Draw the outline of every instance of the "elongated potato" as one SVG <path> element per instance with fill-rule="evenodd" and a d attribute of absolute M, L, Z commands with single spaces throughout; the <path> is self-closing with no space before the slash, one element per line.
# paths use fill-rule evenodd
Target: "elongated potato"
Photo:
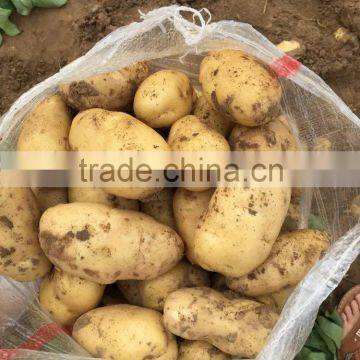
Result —
<path fill-rule="evenodd" d="M 45 275 L 51 268 L 51 264 L 45 256 L 40 247 L 38 236 L 38 225 L 40 216 L 40 212 L 34 196 L 30 189 L 26 188 L 0 188 L 0 274 L 10 277 L 18 281 L 32 281 Z"/>
<path fill-rule="evenodd" d="M 131 210 L 138 211 L 140 207 L 138 200 L 127 199 L 106 193 L 103 189 L 99 188 L 93 188 L 85 187 L 83 188 L 68 188 L 69 202 L 82 202 L 97 203 L 102 204 L 120 209 L 127 210 Z"/>
<path fill-rule="evenodd" d="M 220 293 L 212 289 L 203 287 L 204 288 L 183 288 L 172 293 L 167 297 L 164 308 L 164 314 L 163 319 L 165 327 L 171 332 L 176 335 L 189 340 L 202 340 L 210 343 L 222 351 L 229 354 L 246 358 L 254 358 L 262 348 L 266 340 L 277 320 L 278 316 L 274 309 L 258 302 L 245 299 L 228 299 Z"/>
<path fill-rule="evenodd" d="M 157 222 L 152 218 L 139 212 L 115 209 L 101 204 L 89 203 L 71 203 L 56 206 L 47 210 L 42 216 L 40 222 L 40 240 L 41 246 L 48 257 L 57 267 L 72 275 L 101 284 L 108 284 L 120 280 L 136 279 L 141 280 L 154 278 L 166 272 L 179 262 L 183 254 L 183 242 L 173 229 Z"/>
<path fill-rule="evenodd" d="M 316 230 L 308 229 L 304 229 L 280 235 L 273 247 L 269 256 L 266 261 L 253 271 L 244 276 L 226 279 L 227 285 L 232 289 L 248 296 L 256 296 L 274 293 L 279 291 L 287 287 L 297 285 L 314 265 L 319 260 L 330 245 L 328 237 L 326 233 Z"/>
<path fill-rule="evenodd" d="M 161 135 L 151 128 L 135 118 L 125 113 L 119 112 L 113 112 L 100 109 L 92 109 L 79 113 L 74 119 L 71 128 L 69 138 L 70 145 L 73 150 L 86 151 L 152 151 L 157 152 L 170 151 L 170 148 Z M 161 190 L 159 187 L 134 187 L 129 180 L 129 187 L 105 187 L 104 190 L 108 193 L 118 196 L 130 199 L 139 199 L 147 197 Z"/>
<path fill-rule="evenodd" d="M 187 190 L 183 188 L 178 188 L 174 195 L 173 203 L 174 215 L 177 229 L 181 237 L 185 243 L 185 254 L 188 260 L 192 263 L 196 263 L 194 252 L 194 234 L 201 217 L 205 212 L 207 208 L 214 190 L 210 189 L 202 192 L 195 192 Z"/>
<path fill-rule="evenodd" d="M 70 275 L 57 269 L 43 279 L 40 287 L 39 298 L 41 304 L 50 314 L 57 323 L 62 326 L 72 326 L 78 317 L 88 311 L 96 307 L 99 303 L 104 292 L 105 286 Z"/>
<path fill-rule="evenodd" d="M 90 77 L 84 80 L 74 81 L 68 84 L 64 84 L 60 85 L 60 91 L 67 104 L 73 108 L 79 110 L 83 110 L 93 108 L 100 108 L 108 110 L 120 110 L 127 109 L 132 103 L 136 90 L 139 85 L 148 75 L 149 69 L 145 63 L 139 62 L 116 71 L 101 74 Z"/>
<path fill-rule="evenodd" d="M 179 353 L 178 360 L 230 360 L 231 358 L 229 355 L 224 353 L 210 344 L 204 341 L 199 341 L 181 340 L 179 347 Z"/>
<path fill-rule="evenodd" d="M 195 96 L 192 86 L 188 77 L 183 72 L 172 70 L 161 70 L 151 75 L 143 81 L 135 95 L 134 102 L 134 110 L 136 117 L 144 122 L 153 128 L 160 128 L 169 127 L 177 120 L 191 113 Z"/>
<path fill-rule="evenodd" d="M 73 329 L 73 336 L 77 342 L 81 345 L 91 354 L 96 357 L 115 360 L 143 360 L 147 359 L 162 360 L 176 360 L 178 353 L 177 343 L 174 336 L 165 329 L 161 320 L 161 314 L 156 311 L 135 306 L 121 304 L 98 308 L 90 311 L 79 318 L 76 322 Z"/>
<path fill-rule="evenodd" d="M 217 272 L 227 276 L 242 276 L 253 270 L 266 260 L 279 233 L 288 209 L 291 193 L 289 188 L 254 188 L 226 187 L 216 189 L 205 213 L 197 226 L 194 238 L 194 252 L 196 263 L 205 269 Z"/>
<path fill-rule="evenodd" d="M 257 300 L 261 302 L 268 301 L 275 305 L 280 314 L 287 301 L 290 296 L 294 290 L 296 286 L 289 286 L 277 292 L 272 293 L 267 295 L 257 296 L 256 299 Z M 237 295 L 241 296 L 238 292 Z"/>
<path fill-rule="evenodd" d="M 215 130 L 225 137 L 227 137 L 233 127 L 234 123 L 230 121 L 227 117 L 222 116 L 220 113 L 213 109 L 211 104 L 207 101 L 205 97 L 201 95 L 196 101 L 194 109 L 194 115 L 203 123 L 211 128 Z"/>
<path fill-rule="evenodd" d="M 170 188 L 166 188 L 161 191 L 147 198 L 141 200 L 141 211 L 148 215 L 152 216 L 156 220 L 174 229 L 176 229 L 175 221 L 173 211 L 173 197 L 174 191 Z"/>
<path fill-rule="evenodd" d="M 245 126 L 256 126 L 264 124 L 276 118 L 280 112 L 280 102 L 282 93 L 280 84 L 274 74 L 269 70 L 249 56 L 240 51 L 232 50 L 225 50 L 209 53 L 203 60 L 200 67 L 199 80 L 202 86 L 203 93 L 207 100 L 211 103 L 215 109 L 231 119 L 235 122 Z"/>
<path fill-rule="evenodd" d="M 210 282 L 208 273 L 200 268 L 189 264 L 189 263 L 183 260 L 172 269 L 156 278 L 149 280 L 144 280 L 140 281 L 134 280 L 130 280 L 118 281 L 117 284 L 126 299 L 132 304 L 146 307 L 161 311 L 162 311 L 166 297 L 172 292 L 183 287 L 209 286 Z"/>

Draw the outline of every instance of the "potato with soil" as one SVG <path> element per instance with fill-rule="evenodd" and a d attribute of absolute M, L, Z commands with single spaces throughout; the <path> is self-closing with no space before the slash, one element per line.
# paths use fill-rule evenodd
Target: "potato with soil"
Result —
<path fill-rule="evenodd" d="M 249 296 L 257 296 L 269 294 L 283 290 L 285 288 L 297 285 L 305 276 L 308 272 L 324 254 L 330 245 L 329 239 L 326 233 L 318 230 L 308 229 L 303 229 L 280 235 L 273 247 L 269 256 L 265 262 L 251 272 L 241 277 L 229 277 L 226 281 L 229 288 L 242 294 Z"/>
<path fill-rule="evenodd" d="M 112 207 L 125 210 L 131 210 L 138 211 L 140 207 L 139 201 L 120 197 L 106 193 L 102 188 L 96 188 L 85 187 L 83 188 L 69 188 L 68 191 L 69 198 L 69 202 L 82 202 L 97 203 L 106 205 Z"/>
<path fill-rule="evenodd" d="M 180 260 L 183 254 L 183 242 L 173 229 L 156 221 L 152 218 L 139 212 L 118 209 L 95 203 L 70 203 L 56 206 L 47 210 L 42 216 L 40 222 L 40 244 L 48 258 L 60 269 L 72 275 L 101 284 L 109 284 L 119 280 L 142 280 L 154 278 L 166 272 L 175 266 Z"/>
<path fill-rule="evenodd" d="M 60 93 L 70 107 L 80 111 L 92 108 L 100 108 L 108 110 L 127 110 L 132 104 L 136 90 L 141 82 L 148 76 L 149 72 L 148 66 L 142 61 L 116 71 L 95 75 L 84 80 L 74 81 L 70 83 L 60 85 Z"/>
<path fill-rule="evenodd" d="M 195 94 L 189 78 L 183 72 L 172 70 L 161 70 L 151 75 L 141 83 L 135 95 L 134 102 L 134 110 L 136 117 L 144 122 L 152 128 L 162 128 L 169 127 L 177 120 L 191 113 L 195 98 Z"/>
<path fill-rule="evenodd" d="M 194 266 L 183 260 L 169 271 L 154 279 L 138 281 L 136 280 L 118 281 L 117 284 L 122 293 L 129 303 L 161 311 L 163 310 L 164 302 L 168 295 L 178 289 L 185 287 L 190 287 L 209 286 L 210 282 L 208 273 L 199 267 Z"/>
<path fill-rule="evenodd" d="M 74 119 L 71 128 L 69 138 L 71 149 L 75 151 L 148 151 L 160 152 L 170 151 L 170 148 L 161 135 L 151 128 L 130 115 L 122 112 L 115 112 L 99 109 L 92 109 L 79 113 Z M 136 187 L 134 182 L 129 181 L 129 187 L 105 187 L 103 190 L 110 194 L 131 199 L 139 199 L 147 197 L 161 190 L 159 187 Z"/>
<path fill-rule="evenodd" d="M 279 233 L 288 210 L 291 193 L 290 188 L 256 188 L 224 187 L 216 189 L 206 210 L 197 226 L 194 237 L 194 254 L 196 263 L 207 270 L 217 272 L 227 276 L 242 276 L 253 270 L 266 260 Z"/>
<path fill-rule="evenodd" d="M 32 192 L 29 188 L 0 188 L 0 275 L 8 276 L 18 281 L 32 281 L 42 277 L 50 271 L 52 265 L 47 259 L 40 246 L 38 236 L 38 225 L 40 217 L 40 212 L 35 198 Z"/>
<path fill-rule="evenodd" d="M 231 355 L 247 358 L 252 358 L 256 356 L 264 345 L 267 338 L 278 319 L 278 315 L 273 308 L 255 301 L 244 299 L 228 299 L 220 293 L 210 288 L 202 287 L 204 288 L 186 288 L 178 290 L 169 295 L 165 302 L 163 319 L 165 327 L 174 334 L 188 340 L 199 340 L 206 341 L 222 351 Z"/>
<path fill-rule="evenodd" d="M 289 286 L 277 292 L 272 293 L 267 295 L 258 296 L 257 295 L 256 300 L 266 303 L 269 302 L 274 305 L 277 309 L 280 314 L 287 301 L 290 296 L 294 290 L 296 286 Z M 239 292 L 237 294 L 240 296 Z"/>
<path fill-rule="evenodd" d="M 201 217 L 206 211 L 214 190 L 212 189 L 200 192 L 195 192 L 187 190 L 183 188 L 178 188 L 174 194 L 173 205 L 174 215 L 177 229 L 179 234 L 185 243 L 185 254 L 188 260 L 192 263 L 196 263 L 194 252 L 194 237 L 195 231 Z"/>
<path fill-rule="evenodd" d="M 56 268 L 53 272 L 43 279 L 40 287 L 39 300 L 41 304 L 50 314 L 57 323 L 62 326 L 69 326 L 73 325 L 77 318 L 81 315 L 96 307 L 99 303 L 103 295 L 106 286 L 94 283 L 66 273 Z"/>
<path fill-rule="evenodd" d="M 223 116 L 217 111 L 213 109 L 211 104 L 207 101 L 202 94 L 196 101 L 194 109 L 194 115 L 203 123 L 211 128 L 215 130 L 225 137 L 227 137 L 233 127 L 234 123 L 227 118 Z"/>
<path fill-rule="evenodd" d="M 174 192 L 172 188 L 166 188 L 161 191 L 147 198 L 141 200 L 141 211 L 148 215 L 153 217 L 156 220 L 174 229 L 176 229 L 175 221 L 173 211 L 173 198 Z"/>
<path fill-rule="evenodd" d="M 212 345 L 204 341 L 200 341 L 182 340 L 179 345 L 179 353 L 178 360 L 229 360 L 232 358 L 228 355 L 218 349 Z"/>
<path fill-rule="evenodd" d="M 208 102 L 212 103 L 214 109 L 238 124 L 252 127 L 264 124 L 276 118 L 280 112 L 280 103 L 282 92 L 280 84 L 277 78 L 271 71 L 249 56 L 237 50 L 221 50 L 223 51 L 211 52 L 203 59 L 200 67 L 199 80 L 202 86 L 202 91 Z"/>
<path fill-rule="evenodd" d="M 72 335 L 79 344 L 93 356 L 107 359 L 118 360 L 127 360 L 131 359 L 136 360 L 152 359 L 161 360 L 176 360 L 178 355 L 178 350 L 175 337 L 165 329 L 162 323 L 161 314 L 155 310 L 147 309 L 131 305 L 120 304 L 98 308 L 90 311 L 82 316 L 75 322 Z"/>

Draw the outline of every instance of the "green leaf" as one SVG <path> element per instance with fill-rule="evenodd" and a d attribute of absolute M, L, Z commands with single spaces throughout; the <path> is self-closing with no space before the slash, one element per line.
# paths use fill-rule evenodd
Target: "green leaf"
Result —
<path fill-rule="evenodd" d="M 343 321 L 338 312 L 336 311 L 338 310 L 335 310 L 331 313 L 330 313 L 327 311 L 325 312 L 325 316 L 326 318 L 340 326 L 342 329 L 343 327 Z"/>
<path fill-rule="evenodd" d="M 317 325 L 319 324 L 315 324 L 315 328 L 323 340 L 325 342 L 328 349 L 327 354 L 332 354 L 332 358 L 336 360 L 337 349 L 336 345 L 331 338 L 327 336 L 327 334 L 323 332 L 323 330 Z"/>
<path fill-rule="evenodd" d="M 314 351 L 312 351 L 306 347 L 303 347 L 299 354 L 297 354 L 296 358 L 295 356 L 295 360 L 305 360 L 307 359 L 307 355 L 308 356 Z"/>
<path fill-rule="evenodd" d="M 9 0 L 0 0 L 0 8 L 6 9 L 13 10 L 15 9 L 11 1 Z"/>
<path fill-rule="evenodd" d="M 27 6 L 22 0 L 11 0 L 16 9 L 19 14 L 24 16 L 29 15 L 32 9 L 32 5 L 31 3 L 29 7 L 29 5 L 27 2 Z"/>
<path fill-rule="evenodd" d="M 12 12 L 12 10 L 3 8 L 0 8 L 0 29 L 2 29 L 5 33 L 6 34 L 10 36 L 14 36 L 20 33 L 20 31 L 16 25 L 9 20 L 9 18 Z"/>
<path fill-rule="evenodd" d="M 58 8 L 64 6 L 67 2 L 67 0 L 32 0 L 33 7 L 34 6 L 44 8 Z"/>
<path fill-rule="evenodd" d="M 309 228 L 317 230 L 324 231 L 326 228 L 319 216 L 313 215 L 315 214 L 310 214 L 308 221 L 308 226 Z"/>
<path fill-rule="evenodd" d="M 327 356 L 323 353 L 319 352 L 311 352 L 306 358 L 306 360 L 327 360 Z"/>
<path fill-rule="evenodd" d="M 339 347 L 340 349 L 343 332 L 343 331 L 342 327 L 332 322 L 326 318 L 321 316 L 317 320 L 319 326 L 324 333 L 334 341 L 338 349 Z"/>
<path fill-rule="evenodd" d="M 306 342 L 305 346 L 312 349 L 316 351 L 320 351 L 326 353 L 328 350 L 326 343 L 324 341 L 315 329 L 314 328 L 308 339 Z"/>

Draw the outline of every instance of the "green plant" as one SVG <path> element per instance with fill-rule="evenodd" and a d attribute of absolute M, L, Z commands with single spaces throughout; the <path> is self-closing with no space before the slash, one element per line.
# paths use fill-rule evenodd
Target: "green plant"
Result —
<path fill-rule="evenodd" d="M 9 20 L 10 15 L 16 10 L 19 14 L 24 16 L 29 15 L 31 11 L 34 7 L 47 8 L 57 8 L 62 6 L 66 4 L 67 0 L 0 0 L 0 46 L 2 42 L 2 32 L 10 36 L 15 36 L 21 32 L 19 28 L 15 24 Z"/>

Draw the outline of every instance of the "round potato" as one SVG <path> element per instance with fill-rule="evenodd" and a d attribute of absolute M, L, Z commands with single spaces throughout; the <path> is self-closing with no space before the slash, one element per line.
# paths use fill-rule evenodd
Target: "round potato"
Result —
<path fill-rule="evenodd" d="M 162 323 L 161 314 L 153 310 L 130 305 L 121 304 L 98 308 L 90 311 L 79 318 L 74 325 L 73 330 L 73 336 L 78 343 L 93 356 L 107 359 L 118 360 L 127 360 L 131 359 L 136 360 L 152 359 L 163 360 L 176 360 L 178 355 L 178 350 L 175 337 L 165 329 Z"/>
<path fill-rule="evenodd" d="M 199 341 L 181 340 L 179 347 L 179 353 L 178 360 L 230 360 L 231 358 L 229 355 L 224 353 L 210 344 L 204 341 Z"/>
<path fill-rule="evenodd" d="M 280 102 L 282 93 L 280 84 L 275 75 L 269 70 L 249 56 L 237 50 L 222 50 L 224 51 L 212 52 L 205 57 L 202 62 L 200 67 L 199 80 L 202 86 L 203 93 L 207 100 L 212 103 L 213 107 L 222 114 L 239 124 L 252 127 L 264 124 L 276 118 L 280 112 Z"/>
<path fill-rule="evenodd" d="M 0 274 L 10 277 L 18 281 L 31 281 L 40 278 L 50 271 L 52 265 L 45 256 L 40 247 L 38 236 L 38 225 L 40 216 L 40 212 L 34 196 L 32 192 L 29 188 L 0 188 Z"/>
<path fill-rule="evenodd" d="M 43 279 L 40 287 L 39 300 L 41 304 L 50 314 L 57 323 L 62 326 L 72 326 L 78 317 L 88 311 L 96 307 L 99 303 L 104 292 L 105 286 L 67 274 L 56 268 L 53 272 Z"/>
<path fill-rule="evenodd" d="M 99 188 L 69 188 L 68 190 L 69 198 L 69 202 L 78 202 L 97 203 L 102 204 L 120 209 L 127 210 L 131 210 L 138 211 L 140 207 L 138 200 L 127 199 L 106 193 L 103 189 Z"/>
<path fill-rule="evenodd" d="M 192 263 L 196 263 L 194 252 L 194 237 L 195 231 L 201 217 L 206 211 L 214 190 L 210 189 L 202 192 L 195 192 L 187 190 L 183 188 L 178 188 L 174 194 L 173 205 L 174 215 L 177 229 L 181 237 L 185 243 L 185 254 L 188 260 Z"/>
<path fill-rule="evenodd" d="M 230 121 L 227 117 L 222 116 L 219 112 L 213 109 L 211 104 L 206 100 L 204 96 L 201 95 L 196 101 L 194 109 L 194 115 L 203 123 L 211 128 L 215 130 L 225 137 L 227 137 L 233 127 L 234 123 Z"/>
<path fill-rule="evenodd" d="M 136 90 L 141 82 L 148 76 L 149 70 L 147 66 L 144 62 L 139 62 L 116 71 L 101 74 L 90 77 L 84 80 L 74 81 L 68 84 L 61 84 L 59 88 L 62 96 L 70 107 L 81 111 L 92 108 L 100 108 L 108 110 L 122 110 L 126 109 L 132 104 Z"/>
<path fill-rule="evenodd" d="M 217 272 L 227 276 L 242 276 L 253 270 L 266 260 L 279 233 L 288 210 L 291 193 L 290 188 L 255 188 L 225 187 L 216 189 L 205 212 L 197 226 L 194 237 L 194 254 L 196 263 L 207 270 Z"/>
<path fill-rule="evenodd" d="M 202 287 L 204 288 L 183 288 L 172 293 L 167 297 L 164 308 L 164 314 L 163 319 L 165 327 L 174 334 L 188 340 L 201 340 L 206 341 L 222 351 L 232 355 L 247 358 L 254 358 L 262 348 L 273 327 L 278 319 L 278 315 L 273 308 L 252 300 L 238 298 L 236 299 L 228 299 L 220 293 L 210 288 Z"/>
<path fill-rule="evenodd" d="M 134 280 L 122 281 L 118 281 L 117 284 L 126 299 L 132 304 L 154 309 L 157 310 L 162 311 L 166 297 L 172 292 L 178 289 L 185 287 L 208 286 L 210 282 L 208 273 L 200 268 L 192 265 L 185 261 L 181 261 L 179 264 L 166 273 L 161 275 L 155 279 L 138 281 Z"/>
<path fill-rule="evenodd" d="M 160 128 L 169 127 L 177 120 L 191 113 L 195 96 L 192 86 L 188 77 L 181 72 L 173 70 L 161 70 L 151 75 L 141 83 L 135 95 L 134 102 L 134 110 L 136 117 L 144 122 L 153 128 Z"/>
<path fill-rule="evenodd" d="M 79 113 L 74 119 L 71 128 L 69 138 L 70 145 L 73 150 L 84 151 L 152 151 L 157 152 L 170 151 L 170 148 L 161 135 L 151 128 L 135 118 L 125 113 L 119 112 L 112 112 L 100 109 L 92 109 Z M 129 180 L 129 187 L 107 187 L 103 190 L 114 195 L 131 199 L 139 199 L 147 197 L 161 190 L 159 187 L 140 187 L 132 186 Z"/>
<path fill-rule="evenodd" d="M 317 230 L 309 229 L 304 229 L 280 235 L 274 245 L 268 258 L 261 265 L 251 272 L 244 276 L 226 279 L 227 285 L 233 290 L 248 296 L 257 296 L 269 294 L 280 291 L 285 288 L 297 285 L 305 276 L 308 272 L 323 255 L 330 245 L 329 239 L 326 233 Z"/>
<path fill-rule="evenodd" d="M 45 211 L 40 220 L 40 243 L 46 255 L 59 268 L 72 275 L 101 284 L 109 284 L 119 280 L 142 280 L 154 278 L 168 271 L 179 262 L 183 254 L 183 244 L 181 239 L 174 230 L 146 215 L 135 211 L 115 209 L 101 204 L 89 203 L 71 203 L 56 206 Z"/>
<path fill-rule="evenodd" d="M 173 196 L 174 192 L 173 189 L 166 188 L 161 191 L 155 194 L 150 197 L 141 200 L 141 211 L 148 215 L 152 216 L 156 220 L 174 229 L 176 229 L 175 221 L 173 211 Z"/>

